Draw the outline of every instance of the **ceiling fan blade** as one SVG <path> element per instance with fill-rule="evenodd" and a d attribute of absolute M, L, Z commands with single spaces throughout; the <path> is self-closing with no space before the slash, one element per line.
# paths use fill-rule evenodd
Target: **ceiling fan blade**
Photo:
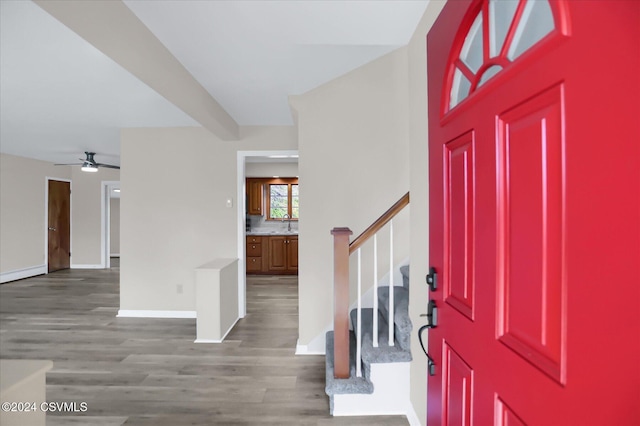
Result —
<path fill-rule="evenodd" d="M 77 165 L 81 165 L 84 163 L 59 163 L 57 164 L 53 164 L 56 166 L 68 166 Z"/>
<path fill-rule="evenodd" d="M 100 163 L 94 163 L 94 165 L 98 167 L 102 167 L 116 169 L 120 169 L 120 167 L 118 166 L 106 164 Z"/>

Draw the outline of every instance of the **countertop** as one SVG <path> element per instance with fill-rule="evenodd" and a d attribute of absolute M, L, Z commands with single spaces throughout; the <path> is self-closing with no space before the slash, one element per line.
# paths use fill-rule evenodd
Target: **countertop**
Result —
<path fill-rule="evenodd" d="M 255 229 L 246 232 L 246 236 L 265 236 L 274 235 L 272 236 L 281 235 L 299 235 L 297 230 L 288 231 L 285 229 Z"/>

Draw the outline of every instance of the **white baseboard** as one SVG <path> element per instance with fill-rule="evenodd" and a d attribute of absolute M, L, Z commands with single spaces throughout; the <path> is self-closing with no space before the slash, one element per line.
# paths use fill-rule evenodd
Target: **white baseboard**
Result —
<path fill-rule="evenodd" d="M 226 337 L 240 319 L 241 318 L 237 318 L 224 334 L 221 339 L 197 339 L 193 342 L 195 343 L 222 343 Z"/>
<path fill-rule="evenodd" d="M 221 339 L 221 341 L 223 341 L 235 326 L 240 319 L 239 316 L 230 326 L 228 329 L 223 335 Z"/>
<path fill-rule="evenodd" d="M 196 343 L 215 343 L 215 344 L 224 342 L 223 341 L 223 339 L 218 340 L 214 339 L 197 339 L 193 342 Z"/>
<path fill-rule="evenodd" d="M 117 317 L 138 318 L 171 318 L 192 319 L 196 319 L 196 311 L 167 311 L 145 310 L 122 310 L 122 309 L 118 311 Z"/>
<path fill-rule="evenodd" d="M 329 326 L 327 326 L 324 331 L 317 336 L 306 345 L 299 344 L 299 338 L 297 342 L 295 355 L 326 355 L 326 332 L 330 330 Z"/>
<path fill-rule="evenodd" d="M 409 402 L 409 403 L 406 415 L 410 426 L 422 426 L 422 424 L 411 402 Z"/>
<path fill-rule="evenodd" d="M 71 264 L 70 267 L 72 269 L 105 269 L 105 266 L 101 264 Z"/>
<path fill-rule="evenodd" d="M 40 275 L 47 273 L 47 267 L 44 263 L 43 265 L 39 265 L 0 273 L 0 283 L 8 282 Z"/>

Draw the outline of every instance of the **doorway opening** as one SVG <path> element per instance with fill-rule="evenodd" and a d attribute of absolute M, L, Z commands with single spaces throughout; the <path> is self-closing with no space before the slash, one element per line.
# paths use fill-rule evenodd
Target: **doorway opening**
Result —
<path fill-rule="evenodd" d="M 120 253 L 119 247 L 120 237 L 120 181 L 102 181 L 101 188 L 101 267 L 108 269 L 112 267 L 112 257 L 114 265 L 119 267 Z"/>
<path fill-rule="evenodd" d="M 239 315 L 242 319 L 247 313 L 247 230 L 252 221 L 260 223 L 259 215 L 254 215 L 253 220 L 248 213 L 247 194 L 247 178 L 254 177 L 262 177 L 256 175 L 261 174 L 268 178 L 281 177 L 297 178 L 298 151 L 294 150 L 284 151 L 239 151 L 237 158 L 237 198 L 238 248 L 239 270 L 238 274 L 239 292 Z M 271 223 L 277 224 L 278 220 Z M 294 226 L 297 231 L 297 223 Z"/>

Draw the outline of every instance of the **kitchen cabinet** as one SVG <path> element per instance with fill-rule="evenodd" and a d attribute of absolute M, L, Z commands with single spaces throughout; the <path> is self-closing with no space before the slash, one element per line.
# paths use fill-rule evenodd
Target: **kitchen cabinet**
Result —
<path fill-rule="evenodd" d="M 263 215 L 263 186 L 264 184 L 263 179 L 247 178 L 247 204 L 248 214 L 253 215 Z"/>
<path fill-rule="evenodd" d="M 298 236 L 293 236 L 286 235 L 282 236 L 272 236 L 268 237 L 267 259 L 267 267 L 269 272 L 273 273 L 292 274 L 296 274 L 298 269 Z"/>
<path fill-rule="evenodd" d="M 275 275 L 284 274 L 298 274 L 298 235 L 271 235 L 269 236 L 248 236 L 246 252 L 247 254 L 247 274 L 271 274 Z"/>
<path fill-rule="evenodd" d="M 263 244 L 262 246 L 263 237 L 259 236 L 246 236 L 246 256 L 247 262 L 246 267 L 246 271 L 248 274 L 253 273 L 262 273 L 264 268 L 263 267 Z"/>

